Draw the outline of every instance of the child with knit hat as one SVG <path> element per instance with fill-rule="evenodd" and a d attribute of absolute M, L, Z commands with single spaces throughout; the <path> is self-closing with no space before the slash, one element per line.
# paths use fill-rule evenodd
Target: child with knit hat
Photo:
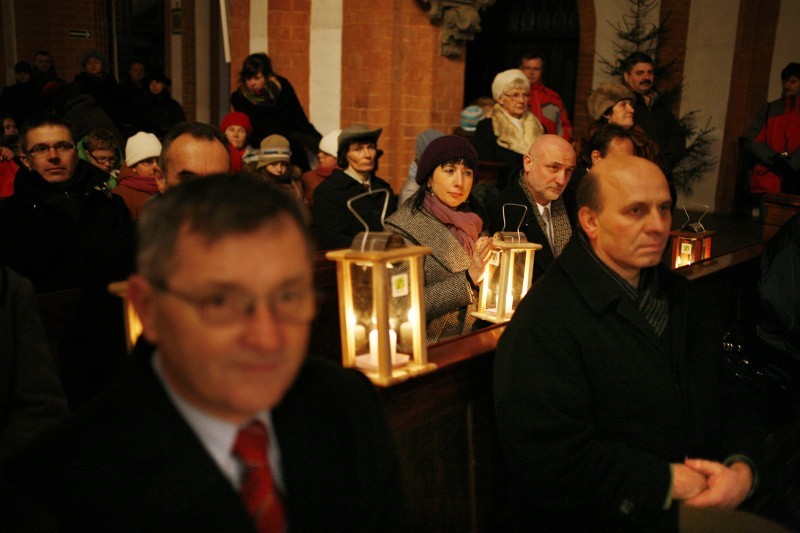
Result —
<path fill-rule="evenodd" d="M 290 194 L 297 199 L 299 203 L 303 204 L 303 191 L 300 179 L 300 169 L 294 165 L 290 165 L 291 153 L 289 141 L 281 135 L 274 134 L 265 138 L 261 143 L 258 158 L 257 169 L 264 180 L 286 190 Z"/>
<path fill-rule="evenodd" d="M 313 205 L 313 193 L 317 186 L 329 176 L 337 166 L 338 137 L 341 133 L 342 129 L 336 129 L 323 136 L 319 143 L 318 158 L 319 163 L 317 167 L 302 174 L 301 178 L 304 194 L 304 200 L 306 205 L 310 207 Z"/>
<path fill-rule="evenodd" d="M 161 171 L 158 161 L 161 153 L 162 145 L 154 134 L 140 131 L 126 141 L 125 164 L 120 172 L 120 183 L 112 192 L 122 197 L 130 213 L 133 220 L 138 219 L 142 209 L 151 196 L 155 194 L 158 190 L 156 179 L 162 178 Z"/>
<path fill-rule="evenodd" d="M 231 172 L 234 173 L 242 171 L 244 160 L 255 159 L 258 153 L 247 145 L 248 138 L 253 134 L 253 129 L 249 117 L 245 113 L 233 111 L 227 114 L 223 119 L 221 123 L 220 128 L 228 140 L 228 145 L 231 161 Z"/>

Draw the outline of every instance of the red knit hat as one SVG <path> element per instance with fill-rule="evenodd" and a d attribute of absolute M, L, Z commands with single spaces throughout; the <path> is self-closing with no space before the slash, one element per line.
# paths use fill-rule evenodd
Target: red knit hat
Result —
<path fill-rule="evenodd" d="M 254 132 L 248 115 L 242 112 L 235 111 L 227 114 L 223 119 L 220 128 L 223 134 L 227 128 L 233 125 L 237 125 L 244 128 L 248 137 Z"/>

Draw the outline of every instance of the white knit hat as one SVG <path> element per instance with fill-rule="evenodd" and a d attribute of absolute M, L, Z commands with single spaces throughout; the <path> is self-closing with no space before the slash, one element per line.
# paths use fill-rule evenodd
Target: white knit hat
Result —
<path fill-rule="evenodd" d="M 156 157 L 160 157 L 162 146 L 155 134 L 140 131 L 127 140 L 125 152 L 126 156 L 125 162 L 129 168 L 145 159 Z"/>
<path fill-rule="evenodd" d="M 518 69 L 510 69 L 499 73 L 495 77 L 492 84 L 492 95 L 494 100 L 498 102 L 500 98 L 511 84 L 515 82 L 520 82 L 520 85 L 524 87 L 525 92 L 530 90 L 530 83 L 524 73 Z"/>
<path fill-rule="evenodd" d="M 338 138 L 341 133 L 342 129 L 336 129 L 323 136 L 319 143 L 319 150 L 333 157 L 337 157 L 338 143 Z"/>

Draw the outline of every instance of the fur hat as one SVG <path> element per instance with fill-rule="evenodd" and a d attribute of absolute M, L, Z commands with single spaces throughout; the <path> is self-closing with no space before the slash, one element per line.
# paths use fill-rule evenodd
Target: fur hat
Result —
<path fill-rule="evenodd" d="M 454 135 L 447 135 L 435 139 L 430 142 L 418 161 L 415 180 L 419 185 L 423 185 L 430 177 L 438 166 L 447 161 L 453 159 L 465 159 L 471 163 L 473 169 L 477 169 L 478 156 L 476 150 L 468 140 L 463 137 Z"/>
<path fill-rule="evenodd" d="M 492 95 L 495 101 L 498 102 L 509 86 L 517 82 L 523 87 L 525 91 L 530 91 L 530 83 L 524 73 L 518 69 L 511 69 L 498 73 L 495 77 L 492 83 Z"/>
<path fill-rule="evenodd" d="M 162 146 L 156 135 L 140 131 L 127 140 L 125 151 L 125 163 L 130 167 L 146 159 L 153 157 L 160 157 Z"/>
<path fill-rule="evenodd" d="M 587 109 L 590 116 L 594 121 L 599 121 L 609 109 L 622 100 L 634 100 L 634 94 L 628 87 L 620 83 L 608 82 L 604 82 L 594 89 L 590 95 L 587 102 Z"/>
<path fill-rule="evenodd" d="M 265 138 L 261 143 L 259 153 L 257 168 L 262 168 L 271 163 L 282 161 L 289 162 L 291 157 L 291 153 L 289 141 L 281 135 L 274 134 Z"/>
<path fill-rule="evenodd" d="M 342 131 L 341 129 L 336 129 L 323 136 L 319 143 L 319 150 L 333 157 L 337 157 L 338 147 L 338 139 Z"/>
<path fill-rule="evenodd" d="M 224 133 L 227 128 L 231 126 L 236 125 L 243 127 L 248 137 L 252 135 L 253 131 L 252 125 L 249 116 L 242 112 L 235 111 L 227 114 L 223 119 L 220 126 L 220 130 Z"/>

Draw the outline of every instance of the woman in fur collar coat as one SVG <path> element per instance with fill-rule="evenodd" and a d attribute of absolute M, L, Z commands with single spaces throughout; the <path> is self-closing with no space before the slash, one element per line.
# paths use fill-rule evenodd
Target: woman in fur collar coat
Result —
<path fill-rule="evenodd" d="M 496 102 L 492 116 L 481 121 L 477 124 L 474 140 L 479 160 L 504 163 L 510 166 L 511 170 L 522 166 L 522 159 L 535 139 L 546 132 L 540 121 L 529 109 L 530 84 L 524 73 L 518 69 L 510 69 L 496 75 L 492 85 L 492 95 Z"/>

